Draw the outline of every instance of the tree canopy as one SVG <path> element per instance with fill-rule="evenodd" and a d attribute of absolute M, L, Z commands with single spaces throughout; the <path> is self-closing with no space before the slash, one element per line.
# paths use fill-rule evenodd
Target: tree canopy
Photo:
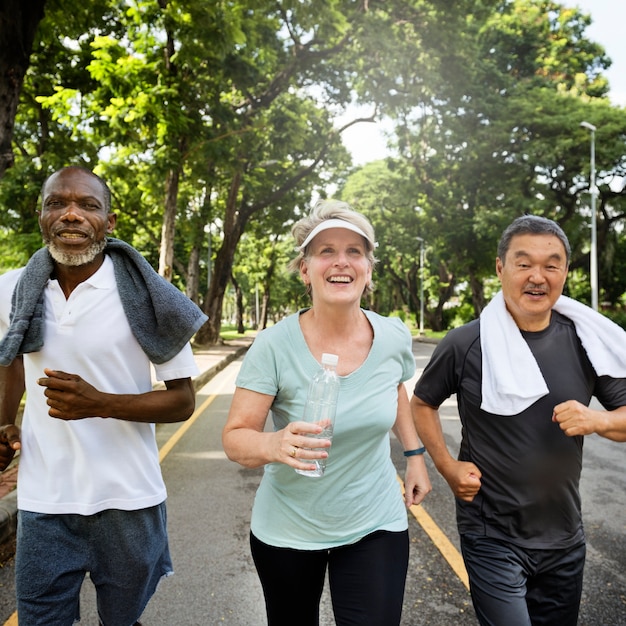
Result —
<path fill-rule="evenodd" d="M 441 329 L 452 323 L 446 310 L 456 297 L 477 315 L 489 296 L 496 244 L 501 229 L 514 217 L 528 211 L 559 220 L 572 241 L 573 294 L 588 300 L 589 236 L 589 135 L 579 124 L 583 119 L 597 126 L 598 223 L 601 297 L 616 308 L 625 290 L 620 272 L 626 173 L 624 109 L 610 105 L 604 71 L 610 62 L 602 48 L 584 35 L 590 19 L 577 9 L 544 0 L 455 0 L 314 0 L 308 3 L 268 0 L 95 0 L 87 4 L 72 0 L 28 1 L 41 12 L 28 14 L 32 36 L 23 28 L 22 61 L 5 57 L 4 78 L 12 67 L 23 67 L 22 81 L 1 87 L 0 180 L 0 239 L 4 269 L 24 263 L 40 243 L 36 215 L 39 188 L 49 173 L 68 163 L 89 166 L 109 182 L 119 217 L 117 235 L 135 245 L 157 269 L 201 305 L 211 318 L 195 338 L 200 344 L 218 341 L 227 294 L 239 294 L 240 309 L 261 302 L 260 325 L 306 303 L 295 279 L 283 270 L 290 251 L 289 229 L 316 196 L 339 195 L 370 216 L 379 236 L 377 290 L 366 304 L 384 313 L 403 309 L 416 316 L 420 279 L 427 288 L 429 325 Z M 390 159 L 354 169 L 340 135 L 347 126 L 378 121 L 384 116 L 394 122 Z M 0 18 L 0 50 L 12 45 L 8 30 L 18 28 L 27 8 Z M 366 118 L 347 117 L 356 105 L 371 112 Z M 12 123 L 8 94 L 20 95 Z M 426 245 L 426 266 L 420 269 L 420 246 Z"/>

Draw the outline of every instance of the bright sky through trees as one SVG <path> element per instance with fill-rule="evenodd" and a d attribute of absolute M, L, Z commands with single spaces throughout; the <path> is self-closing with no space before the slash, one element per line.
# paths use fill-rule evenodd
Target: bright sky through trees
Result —
<path fill-rule="evenodd" d="M 614 104 L 626 107 L 626 46 L 624 42 L 624 26 L 626 22 L 626 0 L 564 0 L 561 4 L 578 6 L 582 12 L 591 15 L 592 23 L 587 30 L 587 37 L 603 46 L 612 63 L 611 67 L 606 73 L 610 86 L 610 99 Z M 350 128 L 344 132 L 344 143 L 352 154 L 355 164 L 361 164 L 382 158 L 386 155 L 386 141 L 384 135 L 384 125 L 363 123 Z M 364 110 L 363 115 L 370 115 L 372 111 Z"/>

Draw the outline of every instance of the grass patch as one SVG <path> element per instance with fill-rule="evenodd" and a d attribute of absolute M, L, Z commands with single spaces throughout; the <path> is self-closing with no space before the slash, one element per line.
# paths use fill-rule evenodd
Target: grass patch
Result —
<path fill-rule="evenodd" d="M 429 329 L 424 329 L 424 333 L 423 337 L 430 339 L 435 339 L 439 340 L 446 336 L 448 331 L 433 331 Z M 415 328 L 411 328 L 411 333 L 413 337 L 420 337 L 419 329 Z"/>
<path fill-rule="evenodd" d="M 225 341 L 231 340 L 239 338 L 246 336 L 253 336 L 258 332 L 253 329 L 246 329 L 243 334 L 239 333 L 236 326 L 222 325 L 220 332 L 220 337 Z"/>
<path fill-rule="evenodd" d="M 238 333 L 236 325 L 222 325 L 220 332 L 220 336 L 222 340 L 227 341 L 247 336 L 253 336 L 257 334 L 257 330 L 253 329 L 246 329 L 245 334 Z M 428 339 L 442 339 L 447 333 L 447 331 L 433 331 L 429 329 L 424 329 L 424 337 Z M 409 328 L 413 337 L 419 337 L 419 329 L 411 326 Z"/>

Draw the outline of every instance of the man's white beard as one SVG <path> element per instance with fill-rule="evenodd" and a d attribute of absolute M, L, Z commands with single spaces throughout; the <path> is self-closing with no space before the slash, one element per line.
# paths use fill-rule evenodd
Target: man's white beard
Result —
<path fill-rule="evenodd" d="M 85 252 L 77 253 L 67 252 L 60 249 L 53 240 L 45 242 L 52 257 L 56 262 L 62 265 L 76 267 L 86 265 L 92 262 L 106 247 L 106 239 L 99 241 L 94 241 Z"/>

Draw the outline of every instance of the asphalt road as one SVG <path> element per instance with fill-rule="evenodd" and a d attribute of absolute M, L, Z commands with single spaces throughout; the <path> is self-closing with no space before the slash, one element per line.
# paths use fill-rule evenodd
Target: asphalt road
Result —
<path fill-rule="evenodd" d="M 171 548 L 176 574 L 163 582 L 142 618 L 144 626 L 198 625 L 264 626 L 265 622 L 262 593 L 249 552 L 248 537 L 250 510 L 262 471 L 244 469 L 226 459 L 222 451 L 220 439 L 239 365 L 238 361 L 230 365 L 202 388 L 197 397 L 198 416 L 181 436 L 178 425 L 159 426 L 157 433 L 160 447 L 175 435 L 179 437 L 161 464 L 169 491 L 168 508 Z M 588 549 L 580 626 L 626 626 L 626 479 L 626 446 L 591 436 L 586 442 L 582 489 Z M 417 520 L 409 513 L 411 552 L 402 625 L 463 626 L 476 624 L 467 589 Z M 451 541 L 452 559 L 458 543 L 454 520 L 453 500 L 447 486 L 431 466 L 433 489 L 423 507 L 438 528 Z M 9 561 L 0 571 L 0 624 L 9 618 L 14 610 L 13 568 Z M 444 430 L 451 450 L 456 450 L 460 436 L 460 426 L 454 401 L 449 401 L 442 409 Z M 88 580 L 83 587 L 83 624 L 97 626 L 93 592 Z M 415 343 L 418 371 L 426 364 L 433 345 Z M 326 591 L 322 601 L 321 626 L 334 626 L 329 598 Z M 392 438 L 393 458 L 401 472 L 403 460 L 399 443 Z"/>

